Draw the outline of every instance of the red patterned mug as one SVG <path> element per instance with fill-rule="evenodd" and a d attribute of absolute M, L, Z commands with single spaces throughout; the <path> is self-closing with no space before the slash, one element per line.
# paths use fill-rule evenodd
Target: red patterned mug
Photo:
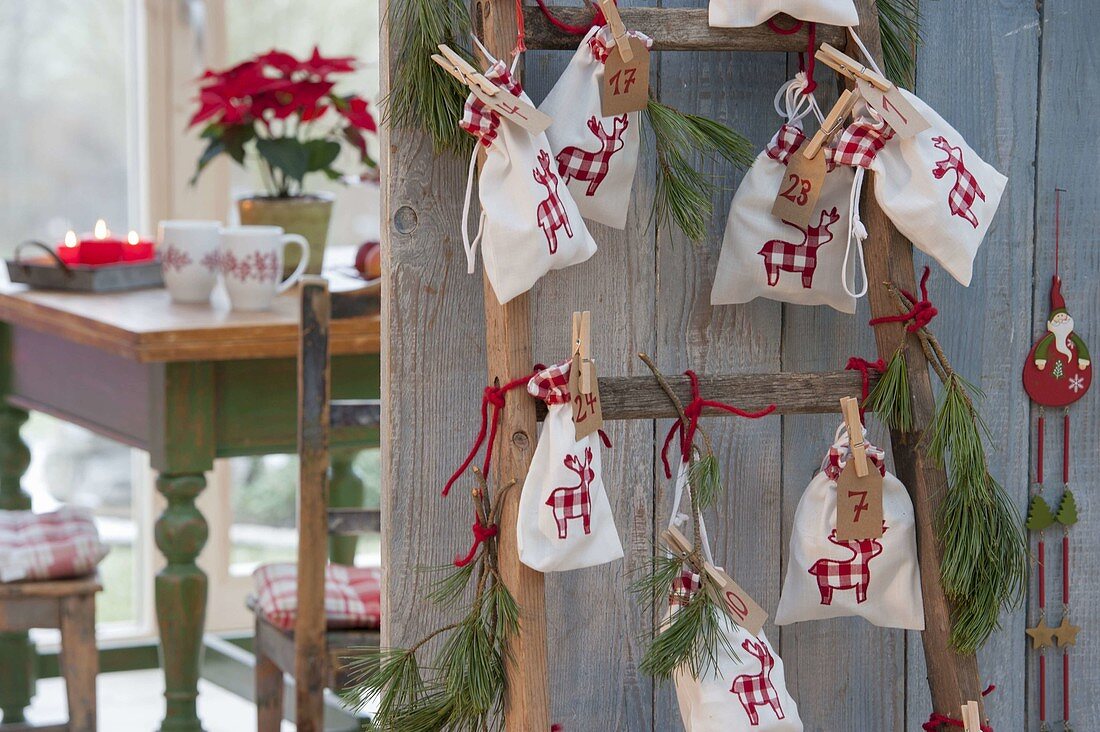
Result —
<path fill-rule="evenodd" d="M 221 229 L 220 265 L 227 292 L 233 309 L 245 311 L 266 310 L 270 307 L 275 296 L 291 287 L 302 277 L 309 259 L 309 244 L 305 238 L 296 234 L 286 234 L 281 227 L 247 225 Z M 287 244 L 297 244 L 302 251 L 298 267 L 286 280 L 279 281 L 283 271 L 284 251 Z"/>

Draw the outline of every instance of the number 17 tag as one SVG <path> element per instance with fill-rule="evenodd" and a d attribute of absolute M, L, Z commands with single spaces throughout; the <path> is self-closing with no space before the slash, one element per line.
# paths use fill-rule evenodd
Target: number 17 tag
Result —
<path fill-rule="evenodd" d="M 815 212 L 826 172 L 826 153 L 822 147 L 813 158 L 806 158 L 801 147 L 791 154 L 786 168 L 771 212 L 778 218 L 800 227 L 806 227 L 810 222 Z"/>
<path fill-rule="evenodd" d="M 837 480 L 837 505 L 836 538 L 841 541 L 855 541 L 877 539 L 883 535 L 884 512 L 883 503 L 882 476 L 877 467 L 871 464 L 867 476 L 861 478 L 857 476 L 853 460 L 849 459 Z"/>
<path fill-rule="evenodd" d="M 609 49 L 600 84 L 602 117 L 610 117 L 640 110 L 646 107 L 649 95 L 650 51 L 645 41 L 629 35 L 623 38 L 623 42 L 628 42 L 632 55 L 631 61 L 623 61 L 620 53 L 614 48 Z"/>

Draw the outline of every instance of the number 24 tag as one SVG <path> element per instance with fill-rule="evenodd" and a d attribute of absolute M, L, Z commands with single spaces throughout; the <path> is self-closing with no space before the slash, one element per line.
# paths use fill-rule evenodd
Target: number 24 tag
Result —
<path fill-rule="evenodd" d="M 791 155 L 781 180 L 772 211 L 777 218 L 803 228 L 809 224 L 815 212 L 826 172 L 826 154 L 823 148 L 812 158 L 806 158 L 801 147 Z"/>

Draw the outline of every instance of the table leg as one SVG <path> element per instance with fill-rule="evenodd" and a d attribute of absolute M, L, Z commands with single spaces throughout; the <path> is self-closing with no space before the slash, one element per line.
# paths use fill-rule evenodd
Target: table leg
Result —
<path fill-rule="evenodd" d="M 353 466 L 355 458 L 363 451 L 356 448 L 332 450 L 331 459 L 332 469 L 329 490 L 329 506 L 335 508 L 359 508 L 363 505 L 365 488 L 361 478 Z M 340 564 L 351 565 L 354 561 L 358 540 L 358 536 L 329 536 L 329 555 L 332 562 Z"/>
<path fill-rule="evenodd" d="M 194 502 L 206 485 L 204 474 L 162 474 L 157 478 L 157 489 L 168 500 L 168 506 L 156 523 L 155 530 L 156 543 L 168 563 L 155 579 L 155 598 L 161 645 L 161 660 L 165 676 L 166 717 L 161 727 L 162 732 L 201 732 L 202 728 L 197 712 L 197 686 L 201 661 L 202 639 L 207 599 L 207 577 L 195 562 L 208 537 L 208 525 Z"/>
<path fill-rule="evenodd" d="M 0 710 L 5 724 L 24 722 L 24 708 L 30 705 L 35 689 L 35 650 L 27 632 L 0 633 Z M 20 436 L 20 429 L 29 417 L 28 412 L 6 405 L 0 405 L 0 510 L 28 510 L 31 506 L 30 496 L 22 489 L 21 480 L 30 463 L 30 451 Z"/>

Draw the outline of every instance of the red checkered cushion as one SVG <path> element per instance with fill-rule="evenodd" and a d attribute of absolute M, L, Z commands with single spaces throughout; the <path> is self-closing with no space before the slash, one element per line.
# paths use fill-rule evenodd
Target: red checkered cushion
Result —
<path fill-rule="evenodd" d="M 98 564 L 107 553 L 107 548 L 100 540 L 92 518 L 87 512 L 66 507 L 54 512 L 38 514 L 29 511 L 0 511 L 0 582 L 61 579 L 79 577 L 93 574 Z"/>
<path fill-rule="evenodd" d="M 379 628 L 380 621 L 381 569 L 377 567 L 358 567 L 330 564 L 326 566 L 325 607 L 328 628 Z M 292 563 L 276 563 L 262 566 L 253 573 L 258 607 L 269 622 L 280 628 L 289 630 L 294 627 L 297 611 L 297 565 Z"/>

